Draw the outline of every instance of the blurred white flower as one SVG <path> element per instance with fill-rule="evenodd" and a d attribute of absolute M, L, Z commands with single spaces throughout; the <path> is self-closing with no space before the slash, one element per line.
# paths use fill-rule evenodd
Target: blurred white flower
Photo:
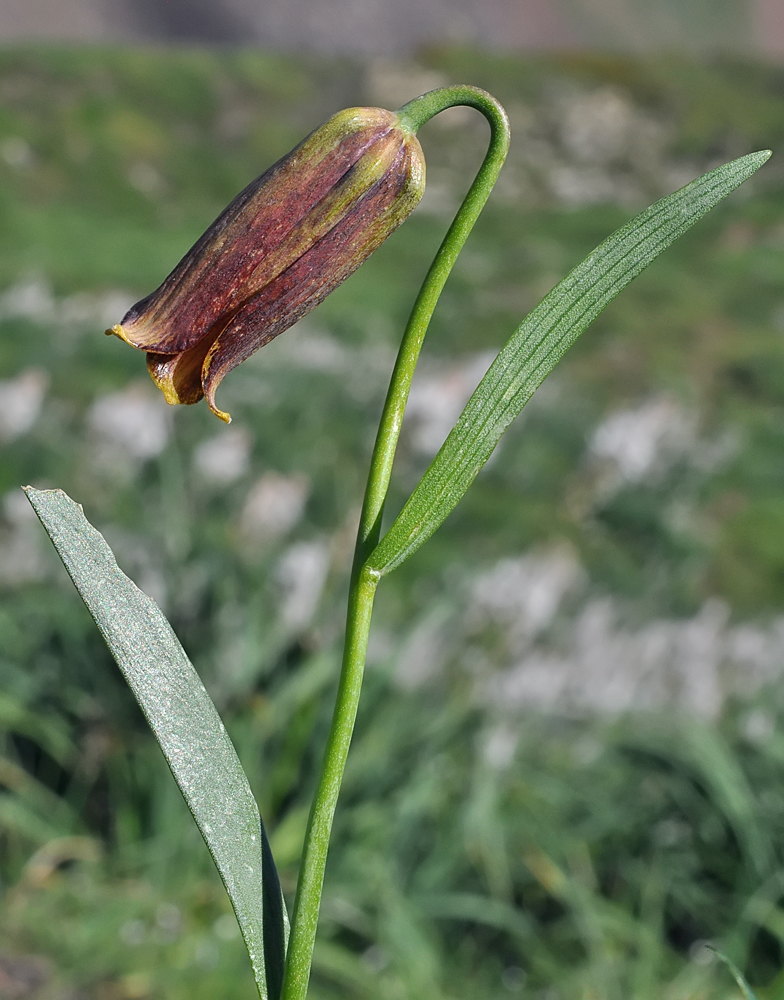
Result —
<path fill-rule="evenodd" d="M 280 615 L 285 625 L 292 630 L 304 629 L 310 623 L 317 609 L 329 568 L 329 550 L 324 542 L 314 541 L 297 543 L 289 548 L 283 555 L 277 566 L 275 578 L 280 588 Z"/>
<path fill-rule="evenodd" d="M 483 758 L 490 768 L 494 770 L 504 770 L 512 763 L 519 740 L 519 729 L 506 723 L 495 726 L 487 733 L 482 750 Z"/>
<path fill-rule="evenodd" d="M 15 586 L 39 580 L 47 575 L 47 551 L 43 545 L 43 537 L 37 517 L 21 489 L 8 492 L 2 499 L 0 527 L 0 586 Z"/>
<path fill-rule="evenodd" d="M 351 369 L 356 360 L 345 346 L 331 336 L 301 321 L 293 329 L 294 337 L 286 343 L 288 360 L 297 367 L 334 374 L 341 374 Z"/>
<path fill-rule="evenodd" d="M 214 934 L 220 941 L 227 942 L 233 941 L 239 937 L 241 932 L 236 918 L 233 913 L 223 913 L 214 921 L 212 929 Z"/>
<path fill-rule="evenodd" d="M 204 479 L 215 484 L 229 484 L 241 478 L 249 469 L 252 439 L 247 430 L 235 427 L 230 427 L 200 444 L 194 452 L 194 466 Z"/>
<path fill-rule="evenodd" d="M 180 909 L 174 904 L 170 903 L 160 903 L 156 910 L 156 925 L 163 931 L 172 936 L 176 936 L 181 929 L 182 917 Z"/>
<path fill-rule="evenodd" d="M 135 296 L 130 293 L 118 290 L 110 290 L 98 292 L 78 292 L 58 299 L 50 282 L 39 274 L 23 278 L 0 294 L 0 320 L 22 318 L 44 325 L 56 322 L 62 327 L 95 327 L 102 329 L 111 325 L 118 315 L 123 315 L 135 300 Z"/>
<path fill-rule="evenodd" d="M 92 293 L 88 292 L 78 292 L 58 300 L 56 304 L 58 320 L 61 324 L 74 327 L 105 329 L 111 326 L 118 315 L 124 315 L 136 299 L 133 294 L 119 290 L 108 290 L 103 292 Z"/>
<path fill-rule="evenodd" d="M 558 141 L 552 146 L 542 148 L 540 156 L 549 152 L 549 167 L 546 176 L 551 192 L 558 200 L 574 206 L 602 202 L 634 205 L 643 200 L 649 188 L 662 188 L 670 127 L 635 107 L 622 92 L 612 87 L 603 87 L 589 92 L 574 91 L 569 87 L 556 97 L 550 112 Z"/>
<path fill-rule="evenodd" d="M 595 458 L 613 463 L 615 470 L 614 478 L 621 482 L 633 483 L 642 480 L 658 466 L 687 452 L 695 442 L 696 418 L 667 397 L 648 401 L 636 408 L 620 410 L 610 414 L 594 431 L 589 444 L 589 451 Z"/>
<path fill-rule="evenodd" d="M 586 163 L 606 164 L 625 156 L 634 140 L 635 129 L 639 127 L 636 108 L 618 91 L 611 87 L 605 87 L 591 92 L 576 95 L 564 103 L 560 134 L 562 144 L 575 160 Z"/>
<path fill-rule="evenodd" d="M 35 369 L 29 369 L 12 380 L 0 381 L 0 442 L 9 442 L 21 436 L 31 429 L 37 420 L 41 410 L 49 383 L 49 377 L 45 372 Z"/>
<path fill-rule="evenodd" d="M 163 451 L 169 440 L 171 425 L 171 414 L 162 397 L 145 383 L 135 382 L 123 390 L 100 397 L 94 402 L 88 414 L 88 424 L 91 430 L 105 442 L 125 451 L 136 460 L 145 460 L 155 457 Z"/>
<path fill-rule="evenodd" d="M 133 164 L 128 168 L 127 177 L 129 184 L 139 192 L 148 196 L 154 196 L 164 192 L 166 185 L 164 179 L 158 170 L 151 163 L 140 161 Z"/>
<path fill-rule="evenodd" d="M 450 432 L 466 403 L 494 359 L 496 352 L 488 351 L 472 355 L 458 364 L 445 367 L 440 370 L 421 370 L 414 376 L 406 412 L 406 418 L 411 428 L 411 444 L 415 451 L 430 456 L 436 453 Z"/>
<path fill-rule="evenodd" d="M 27 525 L 38 525 L 39 521 L 29 501 L 21 489 L 14 489 L 4 495 L 2 499 L 2 512 L 6 523 L 14 527 L 21 528 Z"/>
<path fill-rule="evenodd" d="M 396 663 L 394 676 L 396 684 L 403 690 L 410 692 L 419 688 L 441 672 L 448 652 L 447 637 L 447 618 L 446 609 L 438 608 L 415 627 L 404 643 Z"/>
<path fill-rule="evenodd" d="M 362 955 L 362 961 L 372 973 L 377 975 L 385 969 L 389 963 L 389 956 L 381 946 L 374 944 L 367 948 Z"/>
<path fill-rule="evenodd" d="M 752 743 L 764 744 L 776 731 L 776 719 L 770 712 L 757 708 L 748 713 L 742 723 L 742 730 L 745 737 Z"/>
<path fill-rule="evenodd" d="M 784 669 L 784 619 L 779 618 L 767 626 L 729 626 L 729 608 L 716 599 L 707 601 L 696 615 L 688 618 L 655 620 L 635 629 L 620 626 L 621 607 L 609 597 L 587 603 L 561 638 L 562 647 L 557 653 L 535 644 L 508 669 L 494 676 L 483 689 L 492 703 L 507 711 L 516 708 L 571 713 L 608 714 L 673 707 L 711 720 L 719 715 L 727 696 L 751 697 L 765 684 L 781 676 Z M 747 737 L 760 739 L 771 724 L 765 714 L 749 715 Z"/>
<path fill-rule="evenodd" d="M 56 303 L 52 286 L 47 280 L 39 276 L 35 275 L 23 278 L 0 295 L 0 319 L 15 318 L 23 318 L 45 323 L 51 322 L 54 318 L 56 310 Z"/>
<path fill-rule="evenodd" d="M 712 942 L 700 939 L 693 942 L 689 949 L 689 958 L 691 962 L 699 966 L 709 966 L 716 961 L 716 954 L 710 946 Z M 658 823 L 657 829 L 662 826 L 662 823 Z M 673 846 L 671 845 L 662 845 L 665 846 Z M 666 827 L 664 832 L 666 833 Z"/>
<path fill-rule="evenodd" d="M 372 102 L 381 107 L 399 107 L 421 94 L 447 85 L 450 79 L 437 71 L 425 67 L 415 62 L 404 62 L 384 56 L 378 56 L 367 62 L 365 85 Z M 454 110 L 465 111 L 470 109 L 459 108 Z M 439 121 L 440 115 L 434 121 Z"/>
<path fill-rule="evenodd" d="M 143 921 L 138 919 L 131 919 L 122 924 L 119 930 L 119 936 L 123 943 L 132 947 L 137 947 L 143 944 L 147 933 L 145 925 Z"/>
<path fill-rule="evenodd" d="M 549 625 L 567 594 L 576 588 L 583 579 L 583 571 L 573 552 L 565 545 L 559 545 L 549 550 L 514 559 L 503 559 L 487 572 L 478 576 L 472 588 L 470 617 L 472 621 L 481 623 L 489 618 L 509 628 L 512 648 L 519 648 Z"/>
<path fill-rule="evenodd" d="M 287 535 L 299 521 L 303 515 L 309 492 L 308 484 L 304 477 L 298 476 L 289 477 L 269 471 L 257 480 L 250 490 L 241 515 L 240 530 L 245 537 L 257 542 L 273 541 Z"/>
<path fill-rule="evenodd" d="M 24 169 L 29 167 L 34 163 L 35 159 L 33 152 L 26 140 L 19 136 L 10 136 L 0 141 L 0 154 L 5 162 L 14 169 Z"/>

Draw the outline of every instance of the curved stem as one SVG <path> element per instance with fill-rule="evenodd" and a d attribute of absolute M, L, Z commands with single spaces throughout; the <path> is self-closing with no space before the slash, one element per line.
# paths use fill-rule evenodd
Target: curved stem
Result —
<path fill-rule="evenodd" d="M 307 829 L 293 915 L 281 1000 L 306 1000 L 331 829 L 358 708 L 365 663 L 373 603 L 379 576 L 364 566 L 366 560 L 378 541 L 385 499 L 412 379 L 424 337 L 439 297 L 453 265 L 491 191 L 509 149 L 509 123 L 503 108 L 492 96 L 476 87 L 457 86 L 435 90 L 406 104 L 398 113 L 403 128 L 413 133 L 437 113 L 451 106 L 468 105 L 481 111 L 490 123 L 491 137 L 488 152 L 427 273 L 408 320 L 390 382 L 371 461 L 357 539 L 349 597 L 345 646 L 337 698 L 320 777 Z"/>
<path fill-rule="evenodd" d="M 384 505 L 391 475 L 392 467 L 413 376 L 423 341 L 438 300 L 451 270 L 493 188 L 508 152 L 510 137 L 509 122 L 505 111 L 496 99 L 481 89 L 468 86 L 455 86 L 432 91 L 406 104 L 398 113 L 404 128 L 414 132 L 437 113 L 453 106 L 470 106 L 482 112 L 490 124 L 491 134 L 488 150 L 481 166 L 438 250 L 424 280 L 409 317 L 393 371 L 374 448 L 360 523 L 361 554 L 366 558 L 378 542 Z"/>

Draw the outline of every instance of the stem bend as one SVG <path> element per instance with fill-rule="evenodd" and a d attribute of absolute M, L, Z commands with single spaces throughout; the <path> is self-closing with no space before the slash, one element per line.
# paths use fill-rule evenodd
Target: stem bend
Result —
<path fill-rule="evenodd" d="M 455 106 L 469 106 L 480 111 L 488 121 L 491 131 L 488 151 L 430 266 L 411 311 L 394 367 L 375 443 L 360 524 L 360 543 L 357 553 L 364 561 L 378 542 L 384 505 L 391 475 L 392 467 L 413 376 L 423 341 L 438 300 L 451 270 L 495 184 L 509 149 L 510 133 L 508 117 L 499 102 L 486 91 L 466 84 L 432 91 L 407 103 L 398 113 L 403 127 L 415 132 L 439 112 Z"/>

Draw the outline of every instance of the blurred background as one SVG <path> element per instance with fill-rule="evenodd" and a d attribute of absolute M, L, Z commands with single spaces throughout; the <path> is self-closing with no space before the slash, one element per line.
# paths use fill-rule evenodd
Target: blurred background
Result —
<path fill-rule="evenodd" d="M 485 86 L 509 108 L 514 137 L 508 165 L 442 296 L 412 393 L 389 505 L 397 510 L 433 456 L 492 358 L 529 309 L 602 238 L 648 203 L 723 161 L 766 146 L 778 156 L 665 254 L 602 315 L 541 388 L 444 528 L 380 589 L 366 684 L 331 853 L 313 999 L 731 1000 L 740 994 L 705 944 L 715 942 L 745 969 L 762 999 L 784 997 L 784 167 L 784 7 L 779 0 L 500 0 L 385 4 L 344 0 L 258 6 L 248 1 L 5 0 L 0 13 L 0 882 L 0 997 L 36 1000 L 203 1000 L 254 995 L 236 923 L 208 854 L 134 702 L 18 487 L 64 487 L 108 538 L 123 568 L 164 608 L 219 707 L 251 778 L 289 897 L 335 689 L 353 536 L 374 429 L 401 329 L 422 276 L 486 148 L 485 122 L 469 110 L 444 114 L 420 133 L 428 161 L 428 194 L 407 224 L 322 307 L 227 378 L 218 401 L 235 419 L 225 428 L 203 407 L 168 409 L 147 377 L 142 355 L 102 332 L 158 283 L 236 192 L 338 108 L 365 103 L 391 107 L 449 81 Z"/>
<path fill-rule="evenodd" d="M 0 35 L 9 38 L 97 41 L 140 40 L 204 42 L 210 44 L 254 44 L 288 50 L 384 54 L 409 51 L 425 44 L 469 44 L 509 50 L 572 47 L 612 48 L 637 52 L 667 48 L 784 54 L 784 8 L 779 0 L 474 0 L 290 0 L 285 4 L 262 3 L 257 0 L 34 0 L 6 0 L 0 16 Z"/>

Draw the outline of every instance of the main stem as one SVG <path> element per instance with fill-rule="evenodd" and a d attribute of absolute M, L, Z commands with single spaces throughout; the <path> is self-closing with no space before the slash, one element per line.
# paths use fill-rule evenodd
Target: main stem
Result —
<path fill-rule="evenodd" d="M 357 713 L 364 670 L 373 604 L 379 575 L 367 569 L 366 562 L 379 540 L 381 523 L 394 458 L 414 371 L 431 317 L 448 276 L 497 179 L 509 147 L 509 122 L 501 105 L 485 91 L 469 86 L 454 86 L 433 91 L 406 104 L 398 113 L 403 128 L 413 133 L 438 112 L 462 104 L 478 109 L 487 119 L 492 130 L 488 152 L 427 273 L 408 320 L 390 382 L 373 451 L 358 532 L 349 594 L 345 646 L 336 703 L 317 789 L 309 819 L 295 901 L 281 1000 L 305 1000 L 311 969 L 331 829 Z"/>

